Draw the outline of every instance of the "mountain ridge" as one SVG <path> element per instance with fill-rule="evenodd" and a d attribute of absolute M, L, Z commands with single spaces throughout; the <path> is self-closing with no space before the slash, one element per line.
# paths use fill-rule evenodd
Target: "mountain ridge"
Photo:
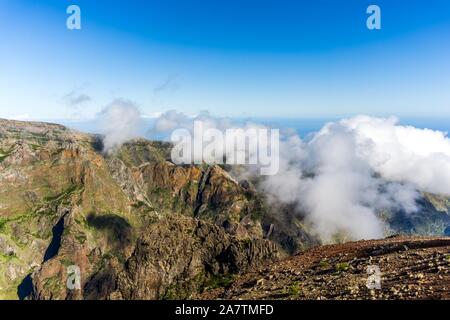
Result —
<path fill-rule="evenodd" d="M 217 165 L 175 165 L 170 160 L 170 143 L 138 139 L 125 143 L 113 153 L 103 153 L 101 136 L 83 133 L 55 124 L 0 119 L 0 261 L 0 298 L 43 299 L 163 299 L 192 298 L 212 288 L 228 286 L 242 275 L 320 244 L 289 206 L 269 203 L 250 180 L 237 180 L 225 167 Z M 423 201 L 425 216 L 408 216 L 393 214 L 386 218 L 395 231 L 414 234 L 436 232 L 447 225 L 449 202 L 442 197 L 424 194 Z M 69 277 L 68 266 L 79 266 L 81 273 L 81 290 L 68 290 L 66 284 Z"/>

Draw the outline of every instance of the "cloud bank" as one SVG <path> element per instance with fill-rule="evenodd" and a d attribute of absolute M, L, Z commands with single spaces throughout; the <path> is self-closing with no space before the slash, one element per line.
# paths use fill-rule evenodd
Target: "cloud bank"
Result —
<path fill-rule="evenodd" d="M 383 237 L 384 226 L 379 217 L 379 213 L 385 210 L 402 210 L 408 214 L 417 210 L 416 201 L 420 196 L 419 190 L 444 195 L 450 195 L 450 139 L 442 132 L 399 125 L 395 118 L 377 118 L 365 116 L 359 116 L 327 124 L 307 141 L 302 141 L 295 135 L 285 140 L 282 170 L 278 176 L 268 177 L 263 184 L 264 189 L 276 199 L 289 203 L 296 203 L 298 210 L 305 213 L 306 219 L 314 233 L 326 242 L 333 241 L 337 235 L 344 234 L 352 240 Z"/>

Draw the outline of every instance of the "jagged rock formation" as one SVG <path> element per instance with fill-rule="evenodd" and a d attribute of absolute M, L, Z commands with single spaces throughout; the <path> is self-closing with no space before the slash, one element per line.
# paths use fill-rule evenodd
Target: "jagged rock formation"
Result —
<path fill-rule="evenodd" d="M 368 241 L 361 241 L 343 244 L 322 246 L 310 250 L 285 260 L 240 276 L 225 288 L 209 290 L 198 296 L 199 299 L 356 299 L 450 299 L 450 238 L 393 237 L 388 239 Z M 380 274 L 380 285 L 378 289 L 374 277 L 374 266 L 379 268 Z"/>
<path fill-rule="evenodd" d="M 94 276 L 85 290 L 85 298 L 114 298 L 135 299 L 188 298 L 194 293 L 219 279 L 246 271 L 251 267 L 259 266 L 264 262 L 277 260 L 276 248 L 274 244 L 265 240 L 239 240 L 228 234 L 221 228 L 208 222 L 188 217 L 170 216 L 149 228 L 147 233 L 138 239 L 135 250 L 123 268 L 117 268 L 118 264 L 109 265 Z"/>
<path fill-rule="evenodd" d="M 176 166 L 167 160 L 169 144 L 140 140 L 128 143 L 111 155 L 101 154 L 101 141 L 98 137 L 73 131 L 59 125 L 0 120 L 0 246 L 2 263 L 0 267 L 0 298 L 29 298 L 40 299 L 151 298 L 176 297 L 174 288 L 184 287 L 199 289 L 212 280 L 245 271 L 251 266 L 274 260 L 277 256 L 277 247 L 263 238 L 261 203 L 256 194 L 246 189 L 219 166 Z M 158 285 L 148 287 L 150 291 L 144 293 L 126 284 L 139 275 L 133 272 L 155 275 Z M 73 264 L 81 269 L 81 290 L 67 290 L 68 268 Z M 116 274 L 118 278 L 110 283 L 99 280 L 108 274 Z M 110 286 L 111 290 L 97 291 L 92 283 Z M 167 270 L 161 269 L 161 264 L 170 266 Z M 141 259 L 149 259 L 146 264 L 140 264 Z M 156 281 L 151 277 L 141 281 Z"/>

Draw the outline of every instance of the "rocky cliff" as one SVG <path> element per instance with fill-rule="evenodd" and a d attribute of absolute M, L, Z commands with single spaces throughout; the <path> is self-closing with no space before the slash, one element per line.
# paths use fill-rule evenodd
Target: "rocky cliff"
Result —
<path fill-rule="evenodd" d="M 0 298 L 72 299 L 125 298 L 174 298 L 202 288 L 212 282 L 228 278 L 253 266 L 276 259 L 278 255 L 276 246 L 263 238 L 261 203 L 257 196 L 236 181 L 219 166 L 176 166 L 167 160 L 168 144 L 140 140 L 129 143 L 112 155 L 103 155 L 99 137 L 72 131 L 58 125 L 0 120 L 0 259 Z M 67 290 L 68 266 L 78 266 L 81 272 L 81 290 Z M 138 280 L 145 284 L 145 290 L 134 285 Z"/>

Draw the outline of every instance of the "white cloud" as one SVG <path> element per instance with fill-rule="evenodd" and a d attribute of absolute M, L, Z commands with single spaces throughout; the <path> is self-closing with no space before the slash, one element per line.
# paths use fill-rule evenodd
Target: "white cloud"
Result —
<path fill-rule="evenodd" d="M 362 155 L 374 171 L 378 172 L 388 180 L 412 183 L 422 190 L 441 194 L 450 195 L 450 140 L 445 133 L 426 129 L 419 129 L 409 126 L 400 126 L 394 118 L 386 119 L 372 118 L 364 116 L 360 116 L 355 118 L 341 121 L 341 125 L 351 131 L 355 136 L 355 140 Z"/>
<path fill-rule="evenodd" d="M 77 91 L 77 90 L 73 90 L 67 94 L 63 97 L 63 99 L 68 106 L 73 107 L 77 107 L 82 104 L 83 104 L 92 100 L 90 96 L 86 94 Z"/>
<path fill-rule="evenodd" d="M 127 141 L 140 136 L 140 132 L 142 131 L 143 123 L 140 111 L 135 104 L 127 100 L 120 99 L 116 99 L 107 106 L 99 113 L 98 118 L 99 129 L 104 136 L 103 144 L 104 144 L 104 152 L 111 152 Z"/>

